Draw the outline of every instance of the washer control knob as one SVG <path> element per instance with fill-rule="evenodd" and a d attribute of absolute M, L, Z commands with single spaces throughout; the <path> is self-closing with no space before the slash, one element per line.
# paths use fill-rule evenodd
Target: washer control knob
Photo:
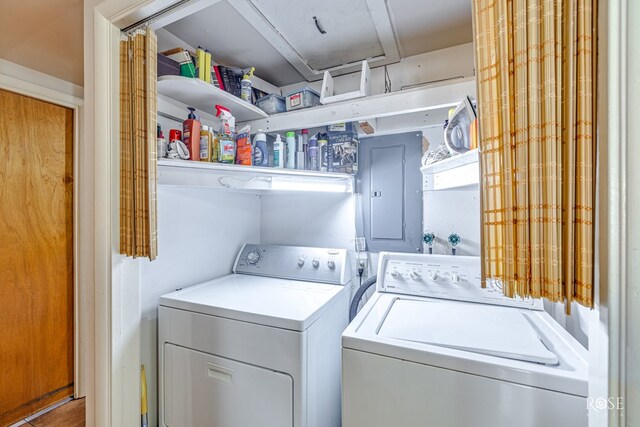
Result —
<path fill-rule="evenodd" d="M 414 280 L 419 280 L 420 278 L 421 277 L 419 272 L 415 270 L 414 270 L 410 272 L 410 278 Z"/>
<path fill-rule="evenodd" d="M 390 273 L 392 277 L 397 278 L 402 275 L 395 269 L 390 272 L 392 273 Z"/>
<path fill-rule="evenodd" d="M 327 263 L 327 264 L 329 268 L 329 269 L 334 270 L 335 268 L 335 262 L 333 260 L 329 260 Z"/>
<path fill-rule="evenodd" d="M 436 272 L 430 272 L 428 276 L 430 280 L 435 281 L 439 278 L 438 273 Z"/>
<path fill-rule="evenodd" d="M 297 261 L 297 265 L 300 267 L 302 267 L 305 263 L 305 259 L 303 257 L 299 257 Z"/>
<path fill-rule="evenodd" d="M 257 251 L 252 251 L 248 253 L 247 258 L 248 263 L 252 265 L 256 264 L 259 261 L 260 257 L 260 253 Z"/>
<path fill-rule="evenodd" d="M 313 259 L 312 262 L 313 267 L 317 269 L 318 268 L 319 268 L 320 263 L 318 259 Z"/>
<path fill-rule="evenodd" d="M 459 275 L 456 273 L 452 273 L 450 278 L 450 282 L 455 284 L 459 283 Z"/>

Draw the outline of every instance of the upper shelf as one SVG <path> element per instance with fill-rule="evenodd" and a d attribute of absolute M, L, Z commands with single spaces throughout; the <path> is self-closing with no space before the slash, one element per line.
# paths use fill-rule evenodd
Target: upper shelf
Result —
<path fill-rule="evenodd" d="M 180 76 L 160 76 L 158 80 L 157 88 L 160 95 L 163 95 L 195 108 L 201 112 L 211 113 L 215 111 L 214 105 L 218 104 L 229 109 L 238 122 L 242 122 L 267 118 L 267 114 L 255 106 L 229 93 L 199 79 Z"/>
<path fill-rule="evenodd" d="M 262 129 L 268 132 L 279 132 L 288 130 L 305 128 L 309 129 L 335 123 L 405 115 L 456 106 L 465 97 L 469 95 L 475 98 L 476 88 L 475 78 L 465 78 L 440 84 L 399 91 L 313 107 L 284 113 L 276 114 L 250 122 L 252 129 Z"/>
<path fill-rule="evenodd" d="M 464 187 L 477 186 L 479 182 L 480 175 L 479 164 L 479 151 L 475 149 L 462 154 L 456 155 L 438 162 L 420 168 L 423 175 L 423 190 L 430 191 L 445 190 Z"/>

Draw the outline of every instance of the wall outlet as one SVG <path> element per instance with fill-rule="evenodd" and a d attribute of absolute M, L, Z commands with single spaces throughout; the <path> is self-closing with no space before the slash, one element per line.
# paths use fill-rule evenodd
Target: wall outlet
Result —
<path fill-rule="evenodd" d="M 360 252 L 357 256 L 357 260 L 356 264 L 358 269 L 362 268 L 364 271 L 363 275 L 367 275 L 366 274 L 368 267 L 368 258 L 367 253 Z"/>

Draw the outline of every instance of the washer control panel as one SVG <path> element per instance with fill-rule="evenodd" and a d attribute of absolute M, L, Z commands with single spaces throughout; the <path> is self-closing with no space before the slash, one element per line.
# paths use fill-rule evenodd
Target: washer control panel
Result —
<path fill-rule="evenodd" d="M 486 286 L 482 288 L 481 262 L 479 257 L 398 253 L 388 253 L 382 252 L 379 259 L 377 289 L 381 292 L 475 302 L 536 309 L 542 309 L 542 300 L 530 298 L 510 298 L 504 295 L 499 281 L 488 280 Z"/>
<path fill-rule="evenodd" d="M 349 282 L 347 260 L 347 251 L 343 249 L 319 248 L 291 246 L 267 245 L 246 244 L 237 256 L 234 268 L 235 273 L 256 275 L 306 281 L 318 282 L 343 285 Z"/>

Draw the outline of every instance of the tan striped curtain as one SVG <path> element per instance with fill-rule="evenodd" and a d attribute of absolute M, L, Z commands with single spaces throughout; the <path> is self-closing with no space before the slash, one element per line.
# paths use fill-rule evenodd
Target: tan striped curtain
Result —
<path fill-rule="evenodd" d="M 122 37 L 120 44 L 120 253 L 128 256 L 146 257 L 153 261 L 157 256 L 157 150 L 156 137 L 157 115 L 157 41 L 156 36 L 150 27 Z"/>
<path fill-rule="evenodd" d="M 595 154 L 596 0 L 474 0 L 474 16 L 477 56 L 479 120 L 483 194 L 483 253 L 485 278 L 502 279 L 505 295 L 541 297 L 554 301 L 564 301 L 569 312 L 571 300 L 592 308 L 593 300 Z"/>

